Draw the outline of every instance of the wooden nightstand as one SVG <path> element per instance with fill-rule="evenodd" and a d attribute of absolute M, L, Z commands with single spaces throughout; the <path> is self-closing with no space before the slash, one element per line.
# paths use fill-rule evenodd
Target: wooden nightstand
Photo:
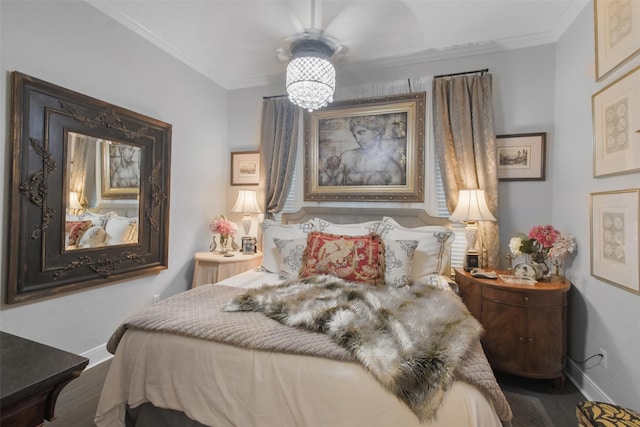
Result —
<path fill-rule="evenodd" d="M 262 253 L 260 252 L 253 254 L 244 254 L 240 252 L 235 252 L 233 257 L 226 257 L 220 254 L 209 252 L 197 252 L 195 255 L 195 264 L 192 288 L 205 284 L 214 283 L 235 275 L 252 269 L 260 266 L 262 262 Z"/>
<path fill-rule="evenodd" d="M 1 349 L 0 354 L 0 424 L 8 426 L 22 426 L 27 427 L 44 425 L 44 420 L 53 420 L 55 407 L 57 398 L 62 389 L 71 381 L 80 375 L 89 362 L 88 358 L 77 355 L 4 332 L 0 332 Z"/>
<path fill-rule="evenodd" d="M 531 378 L 556 378 L 556 385 L 561 387 L 565 379 L 566 350 L 567 294 L 572 284 L 563 278 L 553 282 L 538 282 L 534 285 L 523 285 L 509 284 L 500 279 L 489 279 L 475 278 L 461 268 L 455 268 L 455 279 L 460 289 L 460 295 L 470 311 L 480 322 L 485 330 L 482 341 L 485 352 L 492 367 L 500 371 Z M 496 271 L 499 275 L 507 272 Z"/>

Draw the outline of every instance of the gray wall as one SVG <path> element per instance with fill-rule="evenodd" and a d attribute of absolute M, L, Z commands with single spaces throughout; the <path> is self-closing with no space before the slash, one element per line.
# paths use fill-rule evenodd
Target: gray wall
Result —
<path fill-rule="evenodd" d="M 188 289 L 191 283 L 194 251 L 208 250 L 210 238 L 207 222 L 225 209 L 224 190 L 219 184 L 228 183 L 227 112 L 227 92 L 218 86 L 82 1 L 56 2 L 4 1 L 0 2 L 1 26 L 0 57 L 0 95 L 5 107 L 0 118 L 0 128 L 4 130 L 0 155 L 1 180 L 3 191 L 1 200 L 0 257 L 2 264 L 2 304 L 0 308 L 2 330 L 90 357 L 92 365 L 106 355 L 103 345 L 119 323 L 131 314 L 152 302 L 153 295 L 164 297 Z M 169 268 L 161 273 L 36 302 L 13 305 L 4 305 L 6 285 L 6 240 L 8 221 L 8 183 L 11 160 L 9 136 L 10 72 L 15 70 L 173 124 Z"/>
<path fill-rule="evenodd" d="M 588 369 L 570 361 L 570 372 L 592 396 L 601 396 L 632 408 L 640 409 L 640 366 L 637 361 L 640 350 L 640 296 L 598 280 L 590 275 L 590 230 L 589 195 L 593 192 L 640 188 L 640 173 L 600 178 L 593 178 L 593 164 L 591 95 L 640 64 L 640 56 L 600 83 L 595 82 L 593 22 L 593 7 L 587 7 L 557 43 L 556 52 L 556 94 L 555 103 L 556 143 L 550 155 L 558 159 L 554 166 L 553 206 L 552 213 L 553 224 L 578 236 L 579 251 L 568 273 L 574 287 L 570 295 L 569 310 L 569 353 L 573 360 L 581 361 L 603 349 L 608 353 L 607 369 L 599 366 Z"/>
<path fill-rule="evenodd" d="M 493 75 L 495 127 L 497 134 L 547 132 L 547 144 L 552 150 L 555 143 L 554 128 L 555 45 L 550 45 L 460 58 L 353 74 L 337 71 L 337 85 L 360 85 L 366 82 L 385 82 L 464 71 L 489 68 Z M 550 223 L 552 218 L 552 193 L 555 182 L 553 170 L 555 158 L 549 154 L 547 161 L 547 177 L 546 181 L 524 182 L 499 182 L 501 247 L 506 255 L 509 239 L 517 233 L 526 232 L 534 225 Z M 233 149 L 234 144 L 246 145 L 247 141 L 255 141 L 255 148 L 259 139 L 259 128 L 262 97 L 286 92 L 282 84 L 272 86 L 230 91 L 229 98 L 229 130 L 234 136 L 229 142 Z M 427 208 L 426 203 L 390 203 L 370 202 L 374 206 Z M 302 146 L 299 145 L 298 171 L 302 171 Z M 303 189 L 303 173 L 297 173 L 298 189 Z M 298 194 L 299 203 L 302 204 L 302 195 Z M 356 206 L 368 205 L 353 203 Z"/>

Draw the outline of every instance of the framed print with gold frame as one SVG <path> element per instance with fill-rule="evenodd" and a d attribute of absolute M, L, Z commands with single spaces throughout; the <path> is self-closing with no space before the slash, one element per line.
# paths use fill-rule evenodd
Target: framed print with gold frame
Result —
<path fill-rule="evenodd" d="M 595 55 L 596 61 L 596 81 L 600 81 L 640 52 L 640 1 L 634 0 L 594 0 Z"/>
<path fill-rule="evenodd" d="M 231 152 L 231 186 L 246 185 L 259 185 L 260 169 L 260 155 L 258 151 L 244 151 L 240 152 Z"/>
<path fill-rule="evenodd" d="M 546 135 L 546 133 L 532 133 L 522 134 L 500 135 L 496 136 L 497 167 L 498 179 L 501 181 L 512 181 L 545 180 Z"/>
<path fill-rule="evenodd" d="M 594 177 L 636 172 L 640 171 L 640 66 L 636 68 L 599 91 L 592 96 L 592 105 L 594 142 Z"/>
<path fill-rule="evenodd" d="M 97 141 L 100 147 L 101 161 L 100 165 L 101 171 L 101 196 L 105 199 L 134 199 L 138 197 L 140 190 L 140 185 L 139 166 L 142 153 L 141 148 L 132 144 L 112 141 L 101 140 Z"/>
<path fill-rule="evenodd" d="M 640 189 L 624 190 L 590 193 L 591 215 L 591 274 L 599 279 L 629 291 L 640 294 L 640 267 L 638 263 L 640 252 L 639 215 L 640 206 Z"/>
<path fill-rule="evenodd" d="M 402 201 L 411 202 L 424 200 L 424 159 L 426 92 L 370 98 L 334 102 L 329 106 L 304 115 L 304 170 L 304 200 L 327 201 Z"/>

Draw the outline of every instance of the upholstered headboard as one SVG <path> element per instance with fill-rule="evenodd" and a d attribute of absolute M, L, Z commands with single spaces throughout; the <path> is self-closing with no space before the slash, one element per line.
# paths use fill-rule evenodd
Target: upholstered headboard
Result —
<path fill-rule="evenodd" d="M 285 224 L 301 223 L 317 217 L 335 223 L 342 224 L 357 223 L 378 220 L 382 220 L 384 216 L 393 218 L 401 225 L 407 227 L 418 227 L 428 225 L 450 226 L 450 222 L 447 218 L 437 217 L 431 217 L 424 209 L 400 208 L 372 208 L 326 207 L 302 207 L 298 212 L 292 213 L 284 213 L 281 221 Z"/>
<path fill-rule="evenodd" d="M 450 222 L 447 218 L 437 217 L 431 217 L 424 209 L 400 208 L 364 208 L 342 207 L 302 207 L 298 212 L 282 214 L 282 224 L 297 224 L 306 222 L 315 218 L 319 218 L 335 224 L 355 224 L 373 221 L 381 221 L 385 217 L 393 218 L 400 225 L 407 228 L 412 228 L 430 226 L 437 226 L 450 228 Z M 451 243 L 455 237 L 451 236 L 443 248 L 448 253 L 436 256 L 442 259 L 438 262 L 443 262 L 441 266 L 446 275 L 451 275 Z"/>

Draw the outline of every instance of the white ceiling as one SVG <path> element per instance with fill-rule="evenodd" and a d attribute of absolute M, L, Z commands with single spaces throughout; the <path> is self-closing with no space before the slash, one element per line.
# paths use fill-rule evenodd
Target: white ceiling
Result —
<path fill-rule="evenodd" d="M 554 43 L 589 2 L 583 0 L 315 0 L 315 24 L 311 24 L 312 0 L 86 0 L 92 5 L 139 34 L 228 90 L 273 83 L 283 79 L 287 61 L 278 60 L 277 48 L 288 50 L 290 38 L 309 28 L 320 29 L 347 47 L 346 53 L 335 55 L 336 68 L 352 71 L 412 63 L 427 60 Z"/>

